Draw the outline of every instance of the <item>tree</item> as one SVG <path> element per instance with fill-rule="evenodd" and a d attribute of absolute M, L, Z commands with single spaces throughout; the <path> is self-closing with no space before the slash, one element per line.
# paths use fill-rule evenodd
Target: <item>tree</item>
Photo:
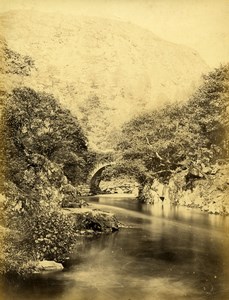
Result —
<path fill-rule="evenodd" d="M 204 83 L 196 92 L 190 100 L 183 104 L 171 104 L 145 114 L 133 119 L 123 126 L 122 133 L 117 148 L 121 155 L 122 161 L 120 170 L 135 177 L 140 184 L 142 192 L 146 187 L 151 185 L 153 180 L 157 178 L 166 184 L 173 173 L 185 168 L 188 169 L 194 165 L 199 167 L 208 165 L 214 162 L 221 157 L 228 156 L 228 133 L 229 95 L 229 86 L 228 82 L 229 76 L 229 65 L 227 65 L 215 70 L 208 75 L 204 77 Z M 144 195 L 141 196 L 144 201 Z"/>
<path fill-rule="evenodd" d="M 87 166 L 91 166 L 93 158 L 87 149 L 87 140 L 76 118 L 72 117 L 70 112 L 62 108 L 52 96 L 44 93 L 38 93 L 31 89 L 26 87 L 14 89 L 6 98 L 1 118 L 1 125 L 0 138 L 4 143 L 1 148 L 0 158 L 2 159 L 4 167 L 0 167 L 3 173 L 4 185 L 1 191 L 5 194 L 4 209 L 4 216 L 5 226 L 13 232 L 17 231 L 17 238 L 10 238 L 5 250 L 6 258 L 5 266 L 7 270 L 20 272 L 22 263 L 26 263 L 30 259 L 53 259 L 59 261 L 65 260 L 75 243 L 75 235 L 74 220 L 61 213 L 60 209 L 61 205 L 69 196 L 67 189 L 71 189 L 74 200 L 77 195 L 77 187 L 72 185 L 84 181 L 87 174 Z M 15 254 L 15 249 L 19 249 L 19 255 Z"/>
<path fill-rule="evenodd" d="M 5 147 L 8 164 L 8 174 L 11 180 L 16 176 L 18 172 L 23 172 L 29 168 L 35 169 L 39 167 L 32 158 L 35 154 L 40 155 L 55 163 L 63 166 L 63 172 L 72 183 L 81 182 L 85 179 L 86 174 L 88 154 L 87 145 L 87 140 L 76 118 L 72 117 L 69 111 L 63 109 L 51 95 L 41 93 L 37 93 L 31 89 L 27 88 L 19 88 L 13 90 L 11 94 L 8 98 L 6 104 L 3 114 L 4 115 L 6 147 Z M 75 169 L 70 172 L 70 164 Z"/>
<path fill-rule="evenodd" d="M 190 100 L 188 104 L 187 111 L 193 119 L 193 122 L 199 125 L 201 134 L 206 140 L 206 147 L 212 151 L 212 154 L 215 159 L 228 157 L 229 153 L 228 135 L 229 123 L 229 64 L 227 64 L 215 69 L 215 70 L 204 76 L 204 83 L 197 91 Z"/>

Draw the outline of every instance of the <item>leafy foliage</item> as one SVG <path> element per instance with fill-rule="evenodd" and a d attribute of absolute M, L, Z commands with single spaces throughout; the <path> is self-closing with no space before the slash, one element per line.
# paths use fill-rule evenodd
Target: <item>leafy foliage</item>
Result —
<path fill-rule="evenodd" d="M 22 188 L 29 184 L 29 188 L 33 188 L 34 180 L 42 177 L 41 170 L 47 173 L 51 172 L 54 178 L 49 178 L 52 184 L 59 184 L 61 176 L 65 175 L 70 182 L 82 182 L 87 174 L 85 172 L 86 167 L 89 156 L 87 149 L 87 141 L 76 118 L 72 117 L 69 111 L 63 109 L 51 95 L 41 93 L 37 93 L 33 90 L 28 88 L 18 88 L 13 90 L 7 99 L 3 114 L 4 129 L 1 133 L 1 137 L 5 142 L 5 155 L 7 162 L 6 178 Z M 71 166 L 76 168 L 73 171 L 69 170 Z"/>
<path fill-rule="evenodd" d="M 88 98 L 83 101 L 79 107 L 79 109 L 82 115 L 81 121 L 82 125 L 85 130 L 86 134 L 90 137 L 90 142 L 93 148 L 102 150 L 103 148 L 108 149 L 108 148 L 112 149 L 115 143 L 115 139 L 116 127 L 110 120 L 115 117 L 113 115 L 114 109 L 107 105 L 105 101 L 102 97 L 98 97 L 95 92 L 88 97 Z"/>
<path fill-rule="evenodd" d="M 33 251 L 37 260 L 53 260 L 61 262 L 67 259 L 75 244 L 76 240 L 76 236 L 74 224 L 74 220 L 70 217 L 56 210 L 47 211 L 41 210 L 38 214 L 37 212 L 31 217 L 27 218 L 25 227 L 27 227 L 26 234 L 24 240 L 25 243 L 30 246 L 31 251 Z"/>
<path fill-rule="evenodd" d="M 72 117 L 69 111 L 62 108 L 52 96 L 44 93 L 38 93 L 29 88 L 18 88 L 13 90 L 11 94 L 7 96 L 1 120 L 2 124 L 0 138 L 5 142 L 1 149 L 2 169 L 3 179 L 5 184 L 1 191 L 6 197 L 4 204 L 4 226 L 17 234 L 17 239 L 9 239 L 5 250 L 6 258 L 6 270 L 19 273 L 24 271 L 19 266 L 26 265 L 30 260 L 43 259 L 61 261 L 65 260 L 75 243 L 75 230 L 73 220 L 60 212 L 60 205 L 71 197 L 76 198 L 78 193 L 75 186 L 85 180 L 88 171 L 93 163 L 93 156 L 87 151 L 87 141 L 76 118 Z M 18 253 L 14 252 L 18 248 Z"/>
<path fill-rule="evenodd" d="M 229 145 L 228 141 L 229 99 L 229 65 L 219 67 L 204 77 L 204 83 L 188 102 L 184 104 L 175 104 L 167 105 L 161 109 L 155 110 L 147 114 L 144 114 L 132 120 L 123 127 L 120 141 L 117 148 L 122 155 L 122 161 L 119 167 L 121 172 L 128 173 L 136 178 L 140 184 L 144 186 L 147 182 L 151 182 L 155 178 L 159 179 L 163 182 L 167 182 L 172 174 L 180 169 L 189 168 L 193 166 L 205 167 L 219 159 L 228 157 L 228 153 Z"/>

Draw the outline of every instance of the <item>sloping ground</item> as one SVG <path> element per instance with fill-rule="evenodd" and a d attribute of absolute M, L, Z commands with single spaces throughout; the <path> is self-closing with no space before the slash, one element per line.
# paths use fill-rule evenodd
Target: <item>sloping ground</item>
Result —
<path fill-rule="evenodd" d="M 199 84 L 200 76 L 208 70 L 206 65 L 195 51 L 183 46 L 170 43 L 159 38 L 152 33 L 135 25 L 106 19 L 87 17 L 79 17 L 43 14 L 30 11 L 22 12 L 17 11 L 1 15 L 0 20 L 1 25 L 0 30 L 7 41 L 9 48 L 25 57 L 30 56 L 34 60 L 35 64 L 30 76 L 23 76 L 19 74 L 11 74 L 10 81 L 5 74 L 5 85 L 6 89 L 20 85 L 26 85 L 42 91 L 50 92 L 61 101 L 64 106 L 70 109 L 72 113 L 78 116 L 89 138 L 90 146 L 101 149 L 105 147 L 111 147 L 114 142 L 114 137 L 122 123 L 136 114 L 165 102 L 185 100 L 192 92 L 194 88 Z"/>
<path fill-rule="evenodd" d="M 31 70 L 34 66 L 34 61 L 28 56 L 24 56 L 8 48 L 7 43 L 3 37 L 0 37 L 0 55 L 1 59 L 0 64 L 0 73 L 3 74 L 8 74 L 12 75 L 15 74 L 21 76 L 28 76 L 31 74 Z"/>

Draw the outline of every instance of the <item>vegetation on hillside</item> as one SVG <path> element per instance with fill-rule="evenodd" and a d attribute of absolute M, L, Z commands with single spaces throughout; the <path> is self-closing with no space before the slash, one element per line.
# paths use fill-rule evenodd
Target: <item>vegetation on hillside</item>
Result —
<path fill-rule="evenodd" d="M 218 68 L 204 77 L 204 83 L 191 98 L 186 104 L 175 104 L 167 105 L 161 109 L 155 110 L 135 118 L 123 126 L 121 137 L 117 149 L 122 154 L 122 160 L 118 167 L 118 172 L 124 172 L 134 177 L 139 183 L 143 191 L 146 185 L 150 186 L 155 178 L 159 179 L 162 183 L 167 183 L 173 174 L 183 169 L 188 169 L 190 177 L 196 176 L 205 169 L 219 160 L 228 158 L 229 152 L 229 142 L 228 138 L 229 120 L 229 64 Z M 140 195 L 144 199 L 144 195 Z"/>
<path fill-rule="evenodd" d="M 83 16 L 78 17 L 47 14 L 34 11 L 15 11 L 5 13 L 0 19 L 4 25 L 2 32 L 7 40 L 11 63 L 8 62 L 10 71 L 9 76 L 5 75 L 7 85 L 10 89 L 21 84 L 53 94 L 78 118 L 89 139 L 90 145 L 95 151 L 113 147 L 117 128 L 119 130 L 122 124 L 138 113 L 155 107 L 160 103 L 185 99 L 192 93 L 194 87 L 199 85 L 201 74 L 209 69 L 198 54 L 192 49 L 160 39 L 151 32 L 131 23 L 95 17 Z M 22 73 L 28 73 L 30 66 L 25 67 L 24 54 L 29 54 L 35 62 L 35 66 L 29 76 L 22 77 Z M 16 49 L 21 52 L 21 57 L 17 59 Z"/>
<path fill-rule="evenodd" d="M 65 200 L 70 197 L 75 201 L 78 194 L 77 185 L 85 181 L 93 162 L 93 155 L 87 151 L 87 140 L 76 118 L 72 117 L 69 111 L 63 109 L 51 95 L 36 92 L 29 88 L 17 88 L 12 91 L 5 100 L 5 105 L 3 109 L 1 123 L 1 139 L 4 143 L 1 148 L 3 185 L 0 192 L 5 195 L 4 210 L 4 226 L 12 231 L 6 235 L 5 250 L 4 272 L 12 271 L 19 272 L 28 260 L 46 259 L 60 261 L 65 260 L 75 243 L 75 232 L 73 219 L 60 213 L 60 207 Z"/>
<path fill-rule="evenodd" d="M 108 137 L 111 133 L 112 135 L 115 130 L 115 125 L 111 121 L 111 120 L 107 118 L 107 114 L 110 114 L 112 117 L 112 109 L 97 96 L 95 94 L 90 96 L 82 102 L 79 106 L 79 110 L 83 117 L 81 117 L 80 122 L 86 134 L 91 137 L 90 144 L 91 147 L 99 152 L 103 150 L 108 148 L 112 149 L 114 146 L 114 136 L 112 139 Z"/>
<path fill-rule="evenodd" d="M 60 261 L 67 259 L 76 241 L 76 230 L 74 220 L 68 215 L 61 214 L 60 209 L 63 204 L 72 200 L 75 202 L 79 193 L 76 186 L 84 184 L 95 162 L 116 159 L 120 162 L 103 173 L 103 178 L 117 177 L 121 174 L 129 176 L 138 182 L 140 187 L 140 200 L 145 201 L 146 191 L 152 184 L 155 178 L 164 183 L 168 183 L 173 175 L 186 170 L 185 180 L 188 188 L 192 188 L 192 179 L 198 177 L 214 164 L 223 162 L 228 158 L 229 152 L 228 128 L 229 124 L 229 64 L 215 70 L 204 77 L 204 83 L 188 102 L 171 104 L 136 117 L 124 125 L 121 132 L 110 138 L 115 144 L 117 140 L 116 153 L 93 153 L 88 150 L 87 139 L 77 119 L 71 115 L 70 111 L 62 108 L 52 95 L 35 91 L 26 87 L 17 88 L 8 94 L 3 93 L 4 103 L 2 111 L 0 137 L 1 181 L 0 192 L 4 196 L 3 209 L 4 213 L 1 222 L 5 229 L 2 235 L 4 255 L 0 257 L 1 273 L 15 272 L 22 273 L 32 270 L 34 266 L 29 262 L 44 259 Z M 80 109 L 85 116 L 82 121 L 87 132 L 101 131 L 99 127 L 95 127 L 91 119 L 98 115 L 103 119 L 101 109 L 106 110 L 106 106 L 102 105 L 99 97 L 93 97 L 88 99 Z M 24 57 L 22 62 L 33 68 L 33 62 Z M 17 62 L 20 57 L 11 52 L 6 52 L 14 58 Z"/>
<path fill-rule="evenodd" d="M 21 76 L 30 76 L 31 74 L 31 70 L 35 68 L 35 63 L 33 59 L 29 56 L 27 55 L 25 56 L 18 53 L 9 48 L 7 44 L 4 39 L 0 36 L 0 51 L 1 57 L 0 70 L 0 74 L 11 74 L 11 75 L 15 74 Z"/>

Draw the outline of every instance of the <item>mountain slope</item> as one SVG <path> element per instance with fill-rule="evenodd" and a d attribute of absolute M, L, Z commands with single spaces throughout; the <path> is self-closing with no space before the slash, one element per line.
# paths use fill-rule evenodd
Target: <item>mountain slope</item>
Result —
<path fill-rule="evenodd" d="M 6 84 L 8 89 L 16 85 L 27 85 L 39 90 L 53 93 L 73 114 L 77 115 L 88 136 L 91 147 L 103 148 L 112 147 L 112 141 L 115 133 L 123 122 L 142 111 L 153 108 L 166 102 L 186 99 L 199 83 L 201 74 L 209 69 L 196 52 L 186 47 L 162 40 L 149 31 L 132 24 L 105 19 L 88 17 L 79 17 L 43 14 L 31 11 L 15 11 L 8 13 L 2 14 L 0 18 L 1 25 L 0 29 L 7 41 L 9 48 L 24 56 L 29 55 L 35 62 L 35 67 L 29 76 L 14 75 Z"/>

